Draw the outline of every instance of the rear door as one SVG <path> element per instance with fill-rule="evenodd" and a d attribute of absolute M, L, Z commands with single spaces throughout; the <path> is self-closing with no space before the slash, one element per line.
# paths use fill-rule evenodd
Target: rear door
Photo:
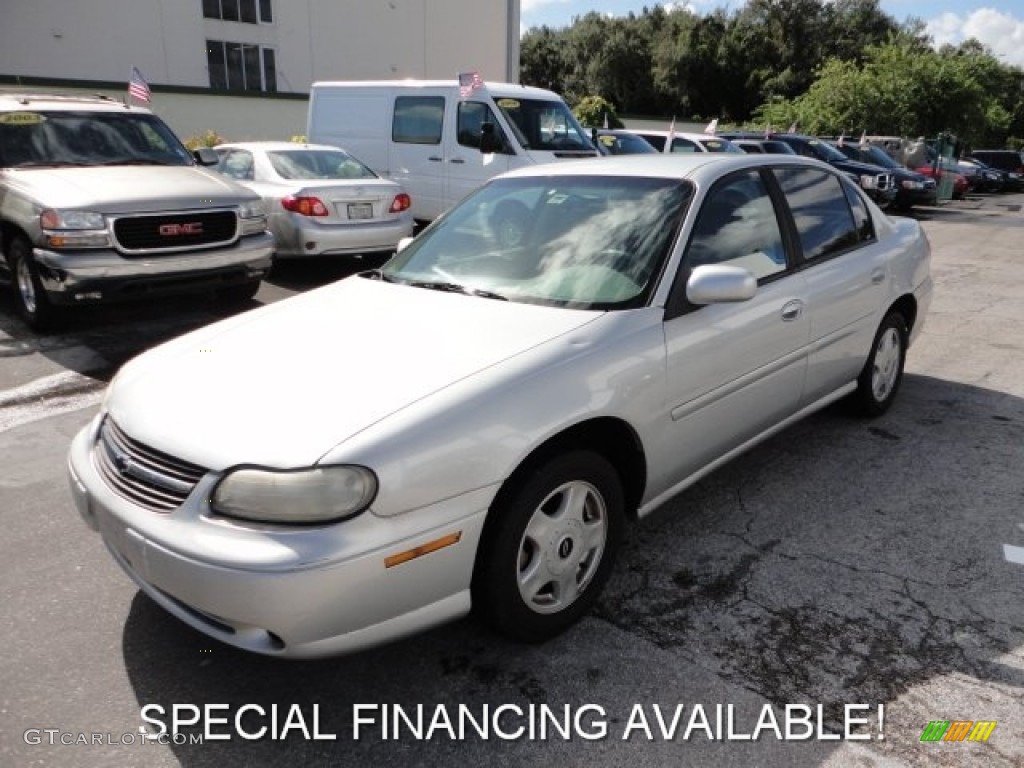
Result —
<path fill-rule="evenodd" d="M 449 205 L 447 190 L 448 167 L 445 142 L 446 122 L 453 119 L 453 111 L 449 109 L 450 89 L 439 88 L 419 88 L 412 92 L 400 92 L 395 97 L 391 129 L 391 176 L 403 186 L 411 196 L 413 216 L 418 219 L 432 220 L 441 214 Z"/>

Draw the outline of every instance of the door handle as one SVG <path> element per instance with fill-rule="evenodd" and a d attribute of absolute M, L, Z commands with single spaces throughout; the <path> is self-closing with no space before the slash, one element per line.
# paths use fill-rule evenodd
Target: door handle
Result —
<path fill-rule="evenodd" d="M 882 269 L 875 269 L 871 274 L 871 282 L 876 285 L 881 283 L 885 278 L 885 271 Z"/>
<path fill-rule="evenodd" d="M 465 160 L 461 158 L 458 157 L 450 159 L 450 163 L 457 164 L 464 164 Z"/>
<path fill-rule="evenodd" d="M 784 305 L 781 312 L 781 317 L 783 321 L 787 322 L 795 320 L 801 316 L 803 307 L 803 302 L 799 300 L 793 300 Z"/>
<path fill-rule="evenodd" d="M 430 161 L 437 162 L 442 162 L 443 158 L 439 156 L 432 156 L 428 157 L 429 162 Z"/>

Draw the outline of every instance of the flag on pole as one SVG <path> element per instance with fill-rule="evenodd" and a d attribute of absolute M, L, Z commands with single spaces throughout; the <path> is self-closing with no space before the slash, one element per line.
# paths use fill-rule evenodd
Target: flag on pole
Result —
<path fill-rule="evenodd" d="M 860 149 L 864 149 L 868 147 L 869 143 L 866 136 L 866 130 L 864 130 L 861 137 L 859 141 L 859 145 L 858 145 Z"/>
<path fill-rule="evenodd" d="M 789 131 L 787 132 L 792 134 L 797 132 L 798 124 L 798 122 L 794 121 L 791 125 L 788 130 Z"/>
<path fill-rule="evenodd" d="M 668 132 L 663 150 L 664 153 L 671 153 L 676 131 L 675 128 L 675 119 L 673 116 Z"/>
<path fill-rule="evenodd" d="M 770 123 L 768 123 L 766 127 L 765 133 L 764 137 L 766 140 L 770 138 L 772 133 L 772 127 Z"/>
<path fill-rule="evenodd" d="M 603 129 L 608 130 L 610 126 L 609 125 L 609 120 L 607 111 L 605 111 L 604 114 Z"/>
<path fill-rule="evenodd" d="M 131 68 L 128 90 L 129 97 L 147 103 L 151 102 L 151 91 L 146 81 L 139 70 L 133 66 Z"/>
<path fill-rule="evenodd" d="M 483 87 L 484 83 L 478 72 L 476 72 L 458 73 L 460 98 L 464 100 L 467 98 L 476 90 Z"/>
<path fill-rule="evenodd" d="M 716 135 L 719 119 L 716 117 L 710 121 L 704 130 L 704 134 Z"/>
<path fill-rule="evenodd" d="M 840 147 L 844 147 L 845 145 L 845 132 L 846 131 L 842 132 L 839 138 L 838 137 L 837 146 Z"/>

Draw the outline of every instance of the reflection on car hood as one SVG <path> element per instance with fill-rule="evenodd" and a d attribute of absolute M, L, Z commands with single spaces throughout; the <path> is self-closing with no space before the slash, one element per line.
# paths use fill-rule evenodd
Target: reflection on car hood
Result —
<path fill-rule="evenodd" d="M 842 161 L 837 160 L 831 164 L 842 170 L 863 175 L 868 175 L 891 174 L 892 170 L 878 166 L 847 159 Z"/>
<path fill-rule="evenodd" d="M 310 466 L 331 448 L 382 419 L 462 379 L 588 323 L 602 313 L 523 304 L 441 292 L 353 277 L 326 287 L 201 329 L 154 349 L 126 365 L 112 383 L 106 407 L 127 434 L 162 451 L 212 469 L 247 463 L 276 467 Z"/>
<path fill-rule="evenodd" d="M 214 172 L 192 166 L 127 165 L 123 166 L 36 168 L 17 169 L 5 171 L 5 183 L 20 190 L 26 197 L 45 202 L 46 207 L 95 211 L 109 214 L 180 209 L 189 205 L 200 208 L 237 203 L 241 199 L 253 199 L 253 194 Z M 126 195 L 125 189 L 131 189 L 130 196 Z"/>

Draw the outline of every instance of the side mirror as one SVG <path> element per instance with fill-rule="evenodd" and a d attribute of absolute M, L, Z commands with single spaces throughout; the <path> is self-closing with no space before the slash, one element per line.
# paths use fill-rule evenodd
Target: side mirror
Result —
<path fill-rule="evenodd" d="M 482 122 L 481 128 L 480 150 L 482 154 L 487 154 L 500 153 L 504 151 L 504 146 L 502 141 L 497 135 L 494 123 L 488 122 Z"/>
<path fill-rule="evenodd" d="M 414 237 L 404 237 L 398 241 L 396 248 L 396 253 L 400 253 L 414 241 Z"/>
<path fill-rule="evenodd" d="M 218 164 L 220 160 L 219 156 L 212 148 L 206 147 L 201 147 L 193 151 L 193 155 L 197 163 L 203 166 L 213 166 Z"/>
<path fill-rule="evenodd" d="M 686 293 L 689 303 L 700 305 L 747 301 L 755 296 L 757 289 L 757 281 L 751 272 L 741 267 L 721 264 L 717 265 L 704 265 L 694 268 L 687 281 Z"/>

